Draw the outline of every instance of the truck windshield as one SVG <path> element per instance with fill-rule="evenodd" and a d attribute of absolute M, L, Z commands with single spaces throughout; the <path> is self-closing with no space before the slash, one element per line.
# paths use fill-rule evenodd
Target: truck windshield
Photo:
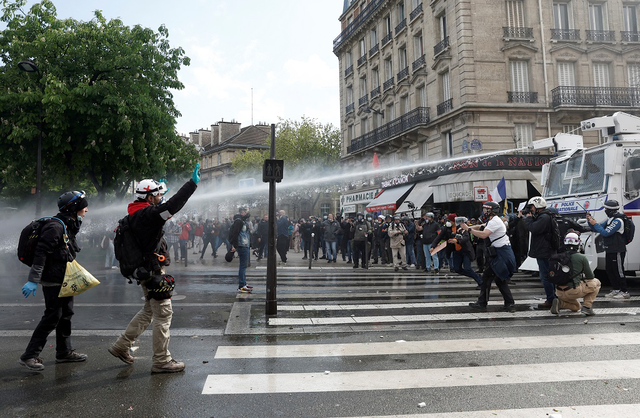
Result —
<path fill-rule="evenodd" d="M 551 161 L 548 173 L 549 177 L 543 197 L 550 198 L 588 194 L 602 192 L 605 184 L 604 167 L 604 149 L 593 151 L 577 151 L 570 159 L 559 162 Z"/>
<path fill-rule="evenodd" d="M 629 156 L 626 162 L 625 194 L 628 199 L 636 199 L 640 194 L 640 150 L 637 149 L 630 152 Z"/>

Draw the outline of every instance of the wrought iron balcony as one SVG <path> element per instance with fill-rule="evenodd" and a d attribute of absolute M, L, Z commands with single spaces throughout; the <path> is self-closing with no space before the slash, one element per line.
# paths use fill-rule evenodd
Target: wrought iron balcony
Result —
<path fill-rule="evenodd" d="M 348 113 L 354 112 L 355 108 L 354 103 L 350 103 L 352 104 L 347 105 L 345 110 L 345 114 L 350 114 Z"/>
<path fill-rule="evenodd" d="M 403 30 L 405 29 L 407 25 L 406 22 L 406 18 L 405 18 L 396 26 L 395 31 L 396 36 Z"/>
<path fill-rule="evenodd" d="M 417 71 L 420 68 L 426 65 L 426 59 L 425 55 L 422 55 L 421 57 L 417 59 L 413 62 L 412 67 L 413 72 Z"/>
<path fill-rule="evenodd" d="M 381 92 L 380 91 L 380 86 L 378 86 L 371 90 L 370 94 L 371 100 L 372 100 L 379 96 Z"/>
<path fill-rule="evenodd" d="M 393 36 L 391 32 L 385 36 L 383 37 L 381 42 L 383 47 L 392 40 Z"/>
<path fill-rule="evenodd" d="M 449 37 L 447 36 L 442 40 L 435 46 L 434 47 L 434 56 L 437 56 L 449 47 Z"/>
<path fill-rule="evenodd" d="M 409 68 L 408 66 L 403 69 L 397 74 L 397 79 L 398 83 L 403 80 L 409 76 Z"/>
<path fill-rule="evenodd" d="M 333 41 L 333 50 L 334 52 L 356 32 L 369 18 L 386 0 L 372 0 L 366 7 L 361 10 L 360 14 L 349 24 L 345 28 Z"/>
<path fill-rule="evenodd" d="M 447 100 L 437 105 L 437 115 L 439 116 L 452 110 L 453 110 L 452 102 L 452 98 Z"/>
<path fill-rule="evenodd" d="M 394 78 L 393 75 L 390 79 L 386 80 L 383 84 L 383 91 L 386 91 L 393 87 L 394 87 Z"/>
<path fill-rule="evenodd" d="M 368 94 L 365 94 L 365 95 L 359 98 L 359 107 L 361 107 L 368 104 L 369 101 Z"/>
<path fill-rule="evenodd" d="M 503 27 L 503 38 L 522 39 L 533 39 L 533 28 L 519 27 Z"/>
<path fill-rule="evenodd" d="M 417 17 L 423 12 L 423 6 L 421 2 L 410 14 L 410 21 L 412 21 Z"/>
<path fill-rule="evenodd" d="M 364 54 L 358 59 L 357 64 L 359 68 L 362 64 L 366 63 L 367 59 L 367 55 L 365 54 Z"/>
<path fill-rule="evenodd" d="M 538 92 L 520 92 L 508 91 L 508 103 L 538 103 Z"/>
<path fill-rule="evenodd" d="M 352 74 L 353 72 L 353 65 L 351 65 L 345 69 L 345 77 L 346 77 Z"/>
<path fill-rule="evenodd" d="M 576 41 L 580 41 L 580 29 L 551 29 L 551 39 L 553 40 Z"/>
<path fill-rule="evenodd" d="M 598 42 L 615 42 L 615 31 L 590 30 L 586 30 L 586 35 L 587 41 Z"/>
<path fill-rule="evenodd" d="M 379 143 L 388 141 L 398 136 L 419 126 L 429 124 L 430 120 L 428 107 L 419 107 L 394 120 L 375 129 L 363 135 L 352 140 L 350 145 L 347 148 L 347 152 L 351 153 L 359 151 Z"/>
<path fill-rule="evenodd" d="M 621 41 L 626 42 L 640 42 L 640 32 L 630 31 L 621 31 Z"/>
<path fill-rule="evenodd" d="M 373 57 L 373 56 L 379 52 L 379 44 L 376 43 L 369 51 L 369 58 Z"/>
<path fill-rule="evenodd" d="M 635 107 L 640 106 L 640 87 L 598 87 L 576 86 L 559 86 L 552 90 L 552 107 L 569 106 L 613 106 L 624 107 L 631 106 Z"/>

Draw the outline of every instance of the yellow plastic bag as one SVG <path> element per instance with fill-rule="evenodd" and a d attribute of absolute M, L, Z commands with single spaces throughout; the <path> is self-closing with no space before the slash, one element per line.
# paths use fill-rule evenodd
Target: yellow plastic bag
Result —
<path fill-rule="evenodd" d="M 72 261 L 67 263 L 64 280 L 58 297 L 68 297 L 77 295 L 101 283 L 75 260 Z"/>

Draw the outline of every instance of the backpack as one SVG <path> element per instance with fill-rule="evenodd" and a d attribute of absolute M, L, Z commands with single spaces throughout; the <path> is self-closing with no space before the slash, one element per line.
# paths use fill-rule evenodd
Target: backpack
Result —
<path fill-rule="evenodd" d="M 633 222 L 629 217 L 624 214 L 618 214 L 613 217 L 622 219 L 624 229 L 622 235 L 625 245 L 629 244 L 633 241 L 635 233 L 635 226 Z"/>
<path fill-rule="evenodd" d="M 114 244 L 114 248 L 115 256 L 119 263 L 121 274 L 129 279 L 132 276 L 135 270 L 145 264 L 145 260 L 137 240 L 131 228 L 129 214 L 118 221 L 118 225 L 115 231 Z"/>
<path fill-rule="evenodd" d="M 551 248 L 555 251 L 559 249 L 563 240 L 559 226 L 556 218 L 553 214 L 549 214 L 551 227 L 551 230 L 548 236 Z"/>
<path fill-rule="evenodd" d="M 20 261 L 27 266 L 32 267 L 36 248 L 38 244 L 43 226 L 50 221 L 55 219 L 63 225 L 64 231 L 64 239 L 65 247 L 68 241 L 68 237 L 65 224 L 61 219 L 54 217 L 42 217 L 31 222 L 22 230 L 20 235 L 17 250 L 17 255 Z"/>
<path fill-rule="evenodd" d="M 549 271 L 547 281 L 555 285 L 561 286 L 565 286 L 572 283 L 573 279 L 571 275 L 571 255 L 577 252 L 573 251 L 565 251 L 560 253 L 554 254 L 550 256 Z"/>

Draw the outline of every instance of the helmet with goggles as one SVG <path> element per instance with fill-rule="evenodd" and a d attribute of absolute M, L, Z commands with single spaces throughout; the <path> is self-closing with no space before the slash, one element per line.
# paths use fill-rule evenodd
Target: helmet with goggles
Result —
<path fill-rule="evenodd" d="M 88 202 L 86 198 L 86 193 L 83 191 L 69 191 L 64 193 L 59 197 L 58 202 L 58 208 L 61 213 L 76 213 L 81 210 L 88 206 Z"/>
<path fill-rule="evenodd" d="M 152 195 L 152 196 L 163 195 L 167 190 L 166 183 L 157 181 L 152 179 L 144 179 L 137 184 L 135 193 L 138 199 L 146 199 L 147 196 Z"/>

